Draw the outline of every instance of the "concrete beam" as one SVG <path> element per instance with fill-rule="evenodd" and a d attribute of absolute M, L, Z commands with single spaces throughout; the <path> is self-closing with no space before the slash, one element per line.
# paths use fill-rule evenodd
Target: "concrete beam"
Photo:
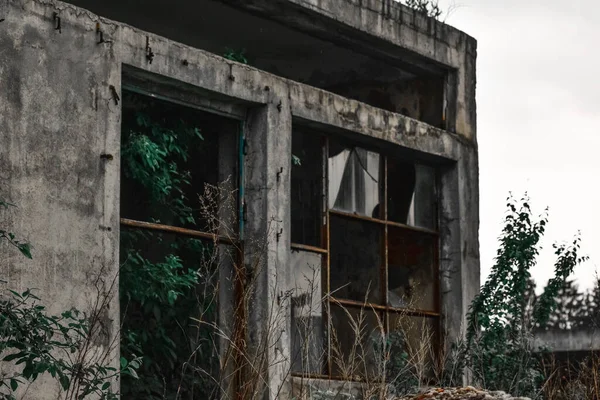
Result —
<path fill-rule="evenodd" d="M 600 350 L 600 333 L 593 328 L 589 330 L 577 330 L 573 331 L 569 330 L 553 330 L 536 333 L 534 337 L 534 344 L 535 348 L 546 347 L 553 352 L 572 352 Z"/>

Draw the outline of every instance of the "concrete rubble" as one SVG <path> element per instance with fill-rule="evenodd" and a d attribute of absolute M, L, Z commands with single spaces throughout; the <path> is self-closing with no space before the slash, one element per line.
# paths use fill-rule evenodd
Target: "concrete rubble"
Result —
<path fill-rule="evenodd" d="M 514 397 L 502 391 L 489 391 L 475 388 L 471 386 L 466 387 L 452 388 L 432 388 L 417 394 L 413 394 L 396 398 L 395 400 L 423 400 L 427 399 L 452 400 L 473 399 L 474 400 L 530 400 L 529 398 L 523 397 Z"/>

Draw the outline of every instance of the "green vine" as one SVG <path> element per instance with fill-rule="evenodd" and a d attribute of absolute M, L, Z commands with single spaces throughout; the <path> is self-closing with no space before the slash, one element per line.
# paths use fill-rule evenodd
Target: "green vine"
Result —
<path fill-rule="evenodd" d="M 493 390 L 503 390 L 516 395 L 533 396 L 538 393 L 546 378 L 540 361 L 538 349 L 534 349 L 531 341 L 533 329 L 546 325 L 557 304 L 556 298 L 560 288 L 577 265 L 586 259 L 579 255 L 581 237 L 577 236 L 569 245 L 555 245 L 555 276 L 546 287 L 541 297 L 536 302 L 530 272 L 539 253 L 539 242 L 545 232 L 547 221 L 546 213 L 538 219 L 534 219 L 526 196 L 519 202 L 509 197 L 507 205 L 508 209 L 495 263 L 487 280 L 472 303 L 468 314 L 467 339 L 464 356 L 465 364 L 473 371 L 476 381 Z"/>
<path fill-rule="evenodd" d="M 212 244 L 198 240 L 138 230 L 121 230 L 121 251 L 120 292 L 123 328 L 120 351 L 125 355 L 140 354 L 143 361 L 136 380 L 125 377 L 122 381 L 123 394 L 128 397 L 150 399 L 185 397 L 195 392 L 210 394 L 214 389 L 216 355 L 201 345 L 209 343 L 213 349 L 213 331 L 206 326 L 193 326 L 191 317 L 210 321 L 216 316 L 214 270 L 210 270 L 214 250 Z M 124 101 L 130 108 L 124 121 L 122 144 L 122 161 L 127 193 L 122 201 L 136 204 L 130 210 L 139 214 L 137 218 L 174 225 L 195 226 L 199 223 L 198 211 L 191 206 L 192 176 L 187 166 L 191 160 L 191 148 L 198 149 L 205 140 L 198 126 L 189 123 L 183 114 L 175 119 L 176 111 L 138 95 L 128 94 Z M 203 156 L 194 151 L 196 157 Z"/>

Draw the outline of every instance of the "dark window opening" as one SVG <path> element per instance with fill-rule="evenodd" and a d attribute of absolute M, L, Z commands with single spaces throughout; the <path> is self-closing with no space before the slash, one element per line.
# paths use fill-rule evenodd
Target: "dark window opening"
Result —
<path fill-rule="evenodd" d="M 409 163 L 390 158 L 388 159 L 387 174 L 388 187 L 387 194 L 387 219 L 396 222 L 407 225 L 431 229 L 436 229 L 437 202 L 435 169 L 421 164 Z"/>
<path fill-rule="evenodd" d="M 435 312 L 437 308 L 437 272 L 435 267 L 436 237 L 418 232 L 412 232 L 391 226 L 388 229 L 388 305 L 395 308 L 409 308 Z"/>
<path fill-rule="evenodd" d="M 357 302 L 382 303 L 381 289 L 381 267 L 383 262 L 382 255 L 384 235 L 384 229 L 382 225 L 358 220 L 354 220 L 333 215 L 330 218 L 330 270 L 331 296 L 341 299 L 352 300 Z"/>
<path fill-rule="evenodd" d="M 318 134 L 305 133 L 294 130 L 292 137 L 292 161 L 291 184 L 291 243 L 321 247 L 322 243 L 323 216 L 322 212 L 323 196 L 322 188 L 323 174 L 323 165 L 322 152 L 323 140 Z"/>
<path fill-rule="evenodd" d="M 354 379 L 358 377 L 368 380 L 379 376 L 378 368 L 382 365 L 382 354 L 376 351 L 377 345 L 381 342 L 383 335 L 382 327 L 385 321 L 382 313 L 364 308 L 350 308 L 331 304 L 331 333 L 332 375 L 346 379 Z"/>
<path fill-rule="evenodd" d="M 224 349 L 217 328 L 228 322 L 219 320 L 221 304 L 233 301 L 229 298 L 220 297 L 224 292 L 220 285 L 225 270 L 229 271 L 237 259 L 237 167 L 239 123 L 234 120 L 131 92 L 124 92 L 121 137 L 121 215 L 120 260 L 121 355 L 127 359 L 142 357 L 142 364 L 137 372 L 139 380 L 125 374 L 121 379 L 121 393 L 127 398 L 161 399 L 165 398 L 218 399 L 222 388 L 221 357 Z"/>

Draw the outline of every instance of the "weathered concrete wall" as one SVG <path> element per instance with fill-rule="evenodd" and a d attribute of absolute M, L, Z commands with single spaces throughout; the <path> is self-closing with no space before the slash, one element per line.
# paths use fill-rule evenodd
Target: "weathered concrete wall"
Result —
<path fill-rule="evenodd" d="M 208 108 L 229 102 L 246 110 L 249 151 L 246 157 L 248 218 L 245 234 L 258 240 L 271 237 L 259 274 L 260 290 L 252 317 L 251 334 L 258 338 L 267 329 L 265 316 L 279 313 L 284 317 L 270 333 L 268 360 L 271 399 L 275 399 L 289 367 L 290 328 L 289 303 L 281 301 L 293 286 L 289 260 L 290 245 L 289 174 L 291 167 L 291 120 L 328 131 L 335 131 L 378 146 L 393 144 L 446 167 L 442 179 L 442 267 L 454 274 L 447 280 L 450 333 L 456 334 L 469 300 L 479 287 L 478 232 L 478 178 L 474 112 L 474 86 L 459 85 L 459 116 L 456 123 L 460 136 L 399 115 L 279 77 L 99 17 L 77 7 L 49 0 L 9 0 L 0 21 L 0 171 L 2 196 L 19 205 L 19 209 L 6 214 L 9 228 L 34 244 L 34 261 L 25 261 L 4 245 L 0 250 L 0 261 L 6 286 L 19 289 L 34 287 L 55 313 L 73 306 L 88 311 L 98 291 L 117 293 L 118 249 L 119 243 L 120 97 L 122 82 L 135 75 L 155 77 L 159 87 L 164 76 L 188 90 L 190 101 L 199 97 L 209 99 Z M 475 43 L 451 32 L 444 51 L 435 46 L 428 54 L 447 59 L 449 65 L 459 66 L 475 55 L 462 51 Z M 104 347 L 118 339 L 119 301 L 114 295 L 105 321 L 107 334 L 97 345 Z M 58 388 L 47 386 L 42 390 L 31 389 L 28 399 L 56 398 Z M 382 18 L 372 28 L 375 33 L 390 35 Z M 106 41 L 98 43 L 97 22 Z M 366 24 L 372 19 L 366 11 L 359 21 Z M 61 30 L 57 30 L 54 13 L 59 13 Z M 155 57 L 147 58 L 147 43 Z M 428 38 L 415 36 L 415 45 Z M 458 80 L 474 76 L 470 71 Z"/>
<path fill-rule="evenodd" d="M 5 213 L 9 230 L 32 243 L 33 261 L 26 260 L 5 244 L 0 247 L 0 278 L 9 282 L 1 286 L 21 290 L 34 287 L 51 313 L 59 313 L 74 307 L 89 312 L 98 296 L 115 295 L 118 264 L 118 217 L 119 195 L 118 187 L 119 159 L 108 160 L 101 158 L 101 154 L 114 154 L 119 138 L 119 108 L 112 99 L 108 85 L 120 82 L 120 66 L 111 47 L 97 47 L 94 41 L 84 40 L 89 29 L 84 25 L 69 26 L 70 32 L 61 34 L 54 28 L 51 8 L 38 3 L 23 7 L 18 3 L 10 2 L 0 26 L 0 195 L 20 207 Z M 107 331 L 95 342 L 104 352 L 109 350 L 119 323 L 118 295 L 110 302 L 110 314 L 104 315 L 102 323 Z M 41 391 L 37 385 L 28 390 L 26 399 L 57 398 L 57 388 L 46 385 Z"/>

